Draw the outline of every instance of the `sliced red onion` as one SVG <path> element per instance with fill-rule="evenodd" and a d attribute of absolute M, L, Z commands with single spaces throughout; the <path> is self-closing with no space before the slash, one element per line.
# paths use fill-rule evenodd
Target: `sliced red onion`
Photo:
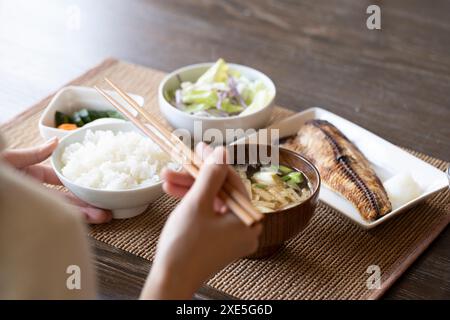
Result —
<path fill-rule="evenodd" d="M 244 109 L 248 107 L 247 106 L 244 100 L 240 94 L 237 88 L 237 84 L 235 80 L 232 76 L 229 76 L 229 80 L 228 83 L 230 88 L 230 92 L 237 100 Z"/>
<path fill-rule="evenodd" d="M 226 98 L 227 92 L 223 91 L 219 91 L 218 94 L 218 100 L 216 106 L 217 109 L 220 110 L 222 109 L 222 103 L 225 98 Z"/>

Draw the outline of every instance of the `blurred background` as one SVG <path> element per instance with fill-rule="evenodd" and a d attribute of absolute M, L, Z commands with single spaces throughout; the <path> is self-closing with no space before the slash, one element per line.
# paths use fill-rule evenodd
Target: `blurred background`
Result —
<path fill-rule="evenodd" d="M 165 71 L 196 62 L 213 61 L 220 57 L 230 61 L 252 66 L 268 74 L 276 83 L 278 92 L 277 103 L 289 108 L 299 110 L 315 106 L 322 106 L 361 125 L 395 143 L 417 149 L 442 158 L 450 158 L 448 145 L 450 112 L 450 1 L 398 0 L 394 1 L 366 0 L 318 0 L 312 1 L 290 0 L 130 0 L 101 0 L 97 1 L 79 0 L 0 0 L 0 122 L 6 121 L 94 65 L 111 56 Z M 381 30 L 370 30 L 366 27 L 367 7 L 372 4 L 380 5 L 382 11 Z M 430 145 L 436 146 L 429 150 L 424 147 Z"/>

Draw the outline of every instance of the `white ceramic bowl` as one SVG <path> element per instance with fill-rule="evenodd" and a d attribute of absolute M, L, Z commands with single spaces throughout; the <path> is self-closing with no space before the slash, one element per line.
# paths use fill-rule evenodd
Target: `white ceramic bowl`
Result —
<path fill-rule="evenodd" d="M 132 123 L 123 121 L 121 122 L 99 124 L 73 131 L 65 137 L 61 139 L 57 148 L 53 153 L 51 159 L 52 166 L 61 182 L 72 192 L 81 199 L 90 204 L 97 207 L 112 210 L 113 218 L 119 219 L 130 218 L 142 213 L 148 205 L 162 195 L 162 181 L 151 185 L 147 185 L 125 190 L 104 190 L 91 188 L 78 185 L 63 176 L 61 172 L 61 156 L 66 146 L 76 142 L 80 142 L 84 137 L 87 130 L 110 130 L 114 132 L 123 131 L 135 131 L 142 134 Z"/>
<path fill-rule="evenodd" d="M 71 131 L 55 128 L 54 116 L 56 111 L 58 111 L 70 114 L 83 108 L 94 110 L 114 110 L 114 107 L 102 96 L 93 88 L 77 86 L 67 86 L 58 91 L 46 108 L 40 118 L 39 123 L 39 128 L 41 136 L 46 140 L 54 137 L 61 138 L 69 134 Z M 110 91 L 106 91 L 124 106 L 126 103 L 117 93 Z M 132 94 L 129 94 L 141 107 L 144 103 L 144 98 L 140 96 Z M 88 124 L 94 124 L 99 121 L 104 123 L 103 119 L 98 119 Z"/>
<path fill-rule="evenodd" d="M 158 97 L 160 110 L 169 123 L 176 129 L 181 128 L 187 129 L 194 136 L 194 121 L 200 121 L 202 125 L 202 131 L 209 129 L 217 129 L 224 135 L 226 129 L 258 129 L 263 127 L 269 122 L 274 103 L 276 92 L 275 86 L 271 79 L 261 72 L 252 68 L 241 65 L 229 63 L 230 68 L 238 71 L 251 80 L 260 79 L 269 90 L 273 92 L 273 98 L 267 106 L 262 109 L 250 114 L 242 116 L 238 115 L 229 117 L 217 118 L 213 118 L 197 116 L 181 111 L 171 104 L 164 96 L 165 90 L 173 90 L 179 87 L 178 74 L 183 81 L 189 81 L 194 82 L 210 67 L 215 63 L 201 63 L 187 66 L 176 70 L 166 76 L 161 83 L 158 90 Z"/>

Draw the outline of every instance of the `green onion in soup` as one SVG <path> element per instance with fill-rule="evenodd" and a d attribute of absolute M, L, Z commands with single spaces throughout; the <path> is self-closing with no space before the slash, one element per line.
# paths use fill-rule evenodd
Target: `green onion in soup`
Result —
<path fill-rule="evenodd" d="M 259 210 L 264 213 L 283 210 L 301 203 L 308 199 L 311 194 L 311 189 L 308 180 L 303 172 L 294 169 L 283 165 L 273 166 L 275 165 L 238 165 L 234 166 L 242 180 L 251 199 L 252 204 Z"/>

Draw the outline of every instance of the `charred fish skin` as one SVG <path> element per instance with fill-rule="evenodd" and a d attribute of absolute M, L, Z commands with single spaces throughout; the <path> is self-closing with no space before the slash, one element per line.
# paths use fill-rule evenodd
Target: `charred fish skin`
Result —
<path fill-rule="evenodd" d="M 303 154 L 313 162 L 317 167 L 321 175 L 322 181 L 329 187 L 339 193 L 352 203 L 358 210 L 362 217 L 369 221 L 375 220 L 391 211 L 392 207 L 385 190 L 380 180 L 371 167 L 369 162 L 357 147 L 339 130 L 333 125 L 327 121 L 315 119 L 306 122 L 299 131 L 296 137 L 287 141 L 283 146 L 287 148 Z"/>

